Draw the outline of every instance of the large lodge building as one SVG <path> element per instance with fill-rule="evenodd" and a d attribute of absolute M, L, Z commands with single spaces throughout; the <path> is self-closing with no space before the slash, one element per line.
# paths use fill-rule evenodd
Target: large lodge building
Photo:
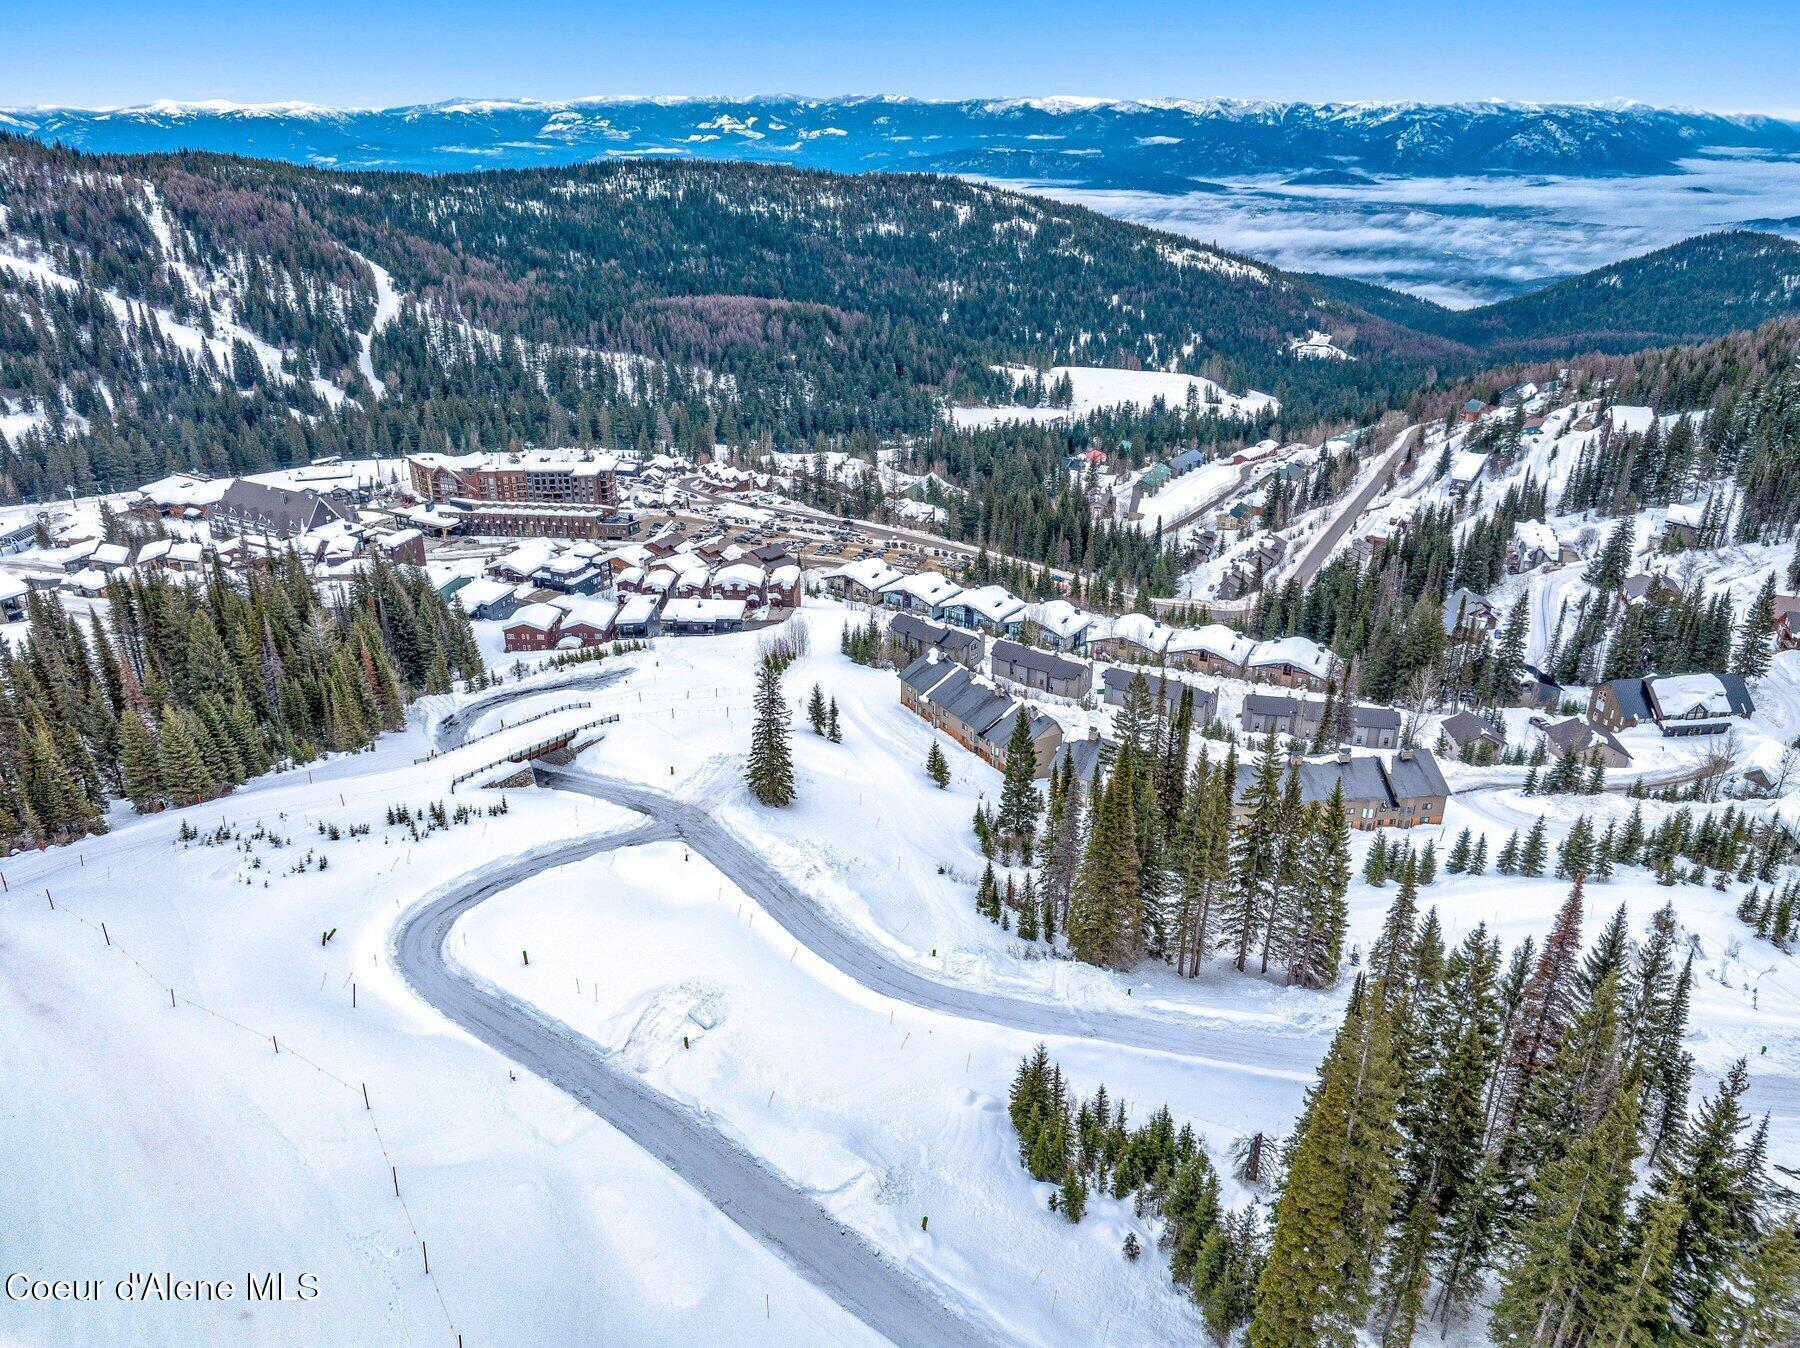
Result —
<path fill-rule="evenodd" d="M 475 504 L 500 503 L 614 507 L 618 504 L 617 457 L 603 452 L 571 450 L 534 450 L 503 454 L 473 453 L 462 455 L 423 453 L 407 457 L 412 492 L 424 500 Z"/>

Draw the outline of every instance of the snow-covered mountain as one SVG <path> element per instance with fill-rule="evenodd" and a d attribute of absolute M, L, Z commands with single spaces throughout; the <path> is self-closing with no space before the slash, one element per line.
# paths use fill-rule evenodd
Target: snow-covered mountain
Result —
<path fill-rule="evenodd" d="M 760 160 L 844 171 L 917 169 L 1036 179 L 1090 187 L 1191 190 L 1197 177 L 1257 172 L 1432 174 L 1549 172 L 1592 175 L 1657 171 L 1705 153 L 1800 154 L 1800 123 L 1638 104 L 1404 103 L 1296 103 L 1221 99 L 1112 101 L 1068 97 L 938 102 L 892 97 L 768 98 L 465 99 L 385 109 L 337 109 L 302 103 L 157 102 L 119 109 L 32 108 L 0 111 L 0 128 L 89 150 L 144 151 L 198 148 L 345 167 L 445 171 L 482 167 L 523 167 L 655 154 Z"/>

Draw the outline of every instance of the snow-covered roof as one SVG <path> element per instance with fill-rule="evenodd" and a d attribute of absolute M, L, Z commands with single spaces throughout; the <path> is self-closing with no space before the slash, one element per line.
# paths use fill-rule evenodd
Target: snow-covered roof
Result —
<path fill-rule="evenodd" d="M 578 576 L 594 567 L 593 562 L 588 558 L 569 552 L 550 559 L 536 570 L 554 577 L 564 578 Z"/>
<path fill-rule="evenodd" d="M 962 591 L 954 601 L 991 622 L 1002 623 L 1010 621 L 1022 615 L 1027 605 L 1000 585 L 988 585 Z"/>
<path fill-rule="evenodd" d="M 502 581 L 477 577 L 456 590 L 452 598 L 467 612 L 471 612 L 476 608 L 505 599 L 513 592 L 513 587 Z"/>
<path fill-rule="evenodd" d="M 603 559 L 610 564 L 622 562 L 628 567 L 641 567 L 654 555 L 643 544 L 631 543 L 613 549 L 605 554 Z"/>
<path fill-rule="evenodd" d="M 619 606 L 614 600 L 588 595 L 567 595 L 558 597 L 551 603 L 565 614 L 565 625 L 584 624 L 601 631 L 610 630 L 619 611 Z"/>
<path fill-rule="evenodd" d="M 145 542 L 139 549 L 136 561 L 139 566 L 164 558 L 171 551 L 172 543 L 170 539 L 153 539 Z"/>
<path fill-rule="evenodd" d="M 663 610 L 663 621 L 671 623 L 693 623 L 743 620 L 746 610 L 744 601 L 715 598 L 683 597 L 671 600 Z"/>
<path fill-rule="evenodd" d="M 650 621 L 657 613 L 657 602 L 655 596 L 639 594 L 626 597 L 618 610 L 617 620 L 620 625 L 641 625 Z"/>
<path fill-rule="evenodd" d="M 897 593 L 909 596 L 926 605 L 935 606 L 954 601 L 962 592 L 962 587 L 948 577 L 934 571 L 924 571 L 901 577 L 882 588 L 884 594 Z"/>
<path fill-rule="evenodd" d="M 1258 643 L 1248 658 L 1247 665 L 1256 668 L 1287 664 L 1320 678 L 1327 677 L 1332 670 L 1333 658 L 1329 652 L 1308 638 L 1292 636 L 1276 640 Z"/>
<path fill-rule="evenodd" d="M 1699 529 L 1703 525 L 1708 502 L 1670 504 L 1667 510 L 1666 518 L 1667 524 Z"/>
<path fill-rule="evenodd" d="M 1106 638 L 1127 641 L 1144 649 L 1159 654 L 1165 651 L 1176 630 L 1148 615 L 1131 613 L 1114 618 L 1105 634 Z"/>
<path fill-rule="evenodd" d="M 401 511 L 401 516 L 423 527 L 436 528 L 450 528 L 456 526 L 462 518 L 462 513 L 454 508 L 436 505 L 421 505 Z"/>
<path fill-rule="evenodd" d="M 1169 653 L 1199 652 L 1213 656 L 1229 664 L 1243 665 L 1257 645 L 1251 638 L 1223 624 L 1211 624 L 1191 629 L 1177 629 L 1167 645 Z"/>
<path fill-rule="evenodd" d="M 1515 533 L 1522 552 L 1537 551 L 1552 559 L 1559 557 L 1561 544 L 1553 528 L 1543 520 L 1526 520 L 1516 523 Z"/>
<path fill-rule="evenodd" d="M 712 578 L 714 583 L 722 587 L 728 586 L 750 588 L 761 588 L 765 580 L 765 574 L 761 566 L 750 563 L 739 563 L 721 568 Z"/>
<path fill-rule="evenodd" d="M 1453 456 L 1450 465 L 1450 476 L 1453 481 L 1465 484 L 1473 483 L 1481 475 L 1487 464 L 1487 455 L 1461 450 Z"/>
<path fill-rule="evenodd" d="M 557 553 L 556 545 L 549 540 L 535 539 L 524 543 L 491 563 L 491 569 L 506 570 L 522 575 L 528 575 L 538 570 Z"/>
<path fill-rule="evenodd" d="M 29 586 L 25 581 L 10 572 L 0 572 L 0 603 L 16 601 L 28 594 Z"/>
<path fill-rule="evenodd" d="M 562 611 L 555 606 L 548 603 L 533 603 L 520 608 L 506 620 L 506 627 L 526 627 L 541 631 L 551 631 L 562 622 Z"/>
<path fill-rule="evenodd" d="M 1088 629 L 1095 621 L 1094 615 L 1079 609 L 1065 599 L 1056 599 L 1028 607 L 1027 617 L 1040 628 L 1064 641 L 1069 641 Z"/>
<path fill-rule="evenodd" d="M 1729 716 L 1734 713 L 1733 700 L 1722 678 L 1711 674 L 1687 674 L 1673 676 L 1653 677 L 1647 681 L 1655 705 L 1663 717 L 1702 717 Z"/>
<path fill-rule="evenodd" d="M 176 473 L 146 484 L 138 490 L 140 494 L 162 509 L 173 509 L 180 507 L 212 505 L 219 500 L 231 483 L 231 478 L 210 479 L 187 473 Z"/>
<path fill-rule="evenodd" d="M 1624 405 L 1614 405 L 1607 409 L 1606 416 L 1616 432 L 1643 434 L 1648 432 L 1655 419 L 1654 409 L 1646 406 Z"/>
<path fill-rule="evenodd" d="M 879 557 L 865 557 L 827 572 L 826 579 L 841 579 L 853 582 L 870 591 L 879 591 L 902 577 L 901 573 Z"/>

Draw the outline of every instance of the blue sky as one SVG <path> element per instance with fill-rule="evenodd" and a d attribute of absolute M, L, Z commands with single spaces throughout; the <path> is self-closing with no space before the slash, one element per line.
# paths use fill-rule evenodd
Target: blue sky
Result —
<path fill-rule="evenodd" d="M 924 97 L 1066 93 L 1124 97 L 1221 95 L 1316 100 L 1363 98 L 1593 100 L 1613 97 L 1800 116 L 1800 5 L 1791 0 L 1719 0 L 1705 5 L 1616 0 L 1474 4 L 1401 0 L 1380 4 L 1116 0 L 1106 3 L 863 0 L 834 6 L 788 0 L 586 0 L 264 3 L 241 0 L 66 0 L 53 4 L 0 0 L 0 105 L 136 103 L 159 97 L 384 105 L 471 95 L 561 97 L 600 93 L 904 93 Z"/>

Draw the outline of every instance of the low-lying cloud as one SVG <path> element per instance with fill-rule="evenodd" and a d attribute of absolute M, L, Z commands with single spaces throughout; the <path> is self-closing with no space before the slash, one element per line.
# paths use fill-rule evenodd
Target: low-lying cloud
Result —
<path fill-rule="evenodd" d="M 1225 189 L 1181 195 L 1039 187 L 1030 190 L 1229 248 L 1291 270 L 1327 272 L 1396 287 L 1456 308 L 1476 305 L 1706 232 L 1753 222 L 1800 216 L 1800 161 L 1708 157 L 1684 161 L 1678 174 L 1610 178 L 1516 177 L 1390 178 L 1355 186 L 1290 186 L 1277 176 L 1218 179 Z"/>

